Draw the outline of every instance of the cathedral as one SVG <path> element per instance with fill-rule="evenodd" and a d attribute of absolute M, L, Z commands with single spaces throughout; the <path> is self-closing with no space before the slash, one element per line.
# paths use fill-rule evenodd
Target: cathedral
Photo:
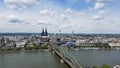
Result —
<path fill-rule="evenodd" d="M 41 37 L 41 41 L 44 42 L 49 42 L 50 39 L 47 31 L 47 28 L 43 28 L 42 30 Z"/>

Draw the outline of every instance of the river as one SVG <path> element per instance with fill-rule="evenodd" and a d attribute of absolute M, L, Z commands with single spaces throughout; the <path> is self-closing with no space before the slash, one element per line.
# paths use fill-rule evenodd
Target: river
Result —
<path fill-rule="evenodd" d="M 45 51 L 41 52 L 33 52 L 27 51 L 29 52 L 10 52 L 8 53 L 4 52 L 0 52 L 0 68 L 67 68 L 67 67 L 64 63 L 62 64 L 60 63 L 60 59 L 56 56 L 52 54 L 49 52 L 43 52 Z"/>
<path fill-rule="evenodd" d="M 0 68 L 68 68 L 67 65 L 63 64 L 65 63 L 61 64 L 60 62 L 60 59 L 55 55 L 51 54 L 51 52 L 39 51 L 34 52 L 30 51 L 26 51 L 28 52 L 7 52 L 9 53 L 5 52 L 0 52 Z M 104 50 L 100 49 L 96 50 L 88 50 L 80 49 L 82 50 L 75 51 L 71 51 L 74 55 L 79 57 L 84 63 L 91 67 L 94 65 L 101 66 L 103 64 L 107 64 L 111 66 L 111 67 L 117 64 L 120 64 L 120 50 Z"/>
<path fill-rule="evenodd" d="M 120 66 L 120 50 L 113 50 L 115 49 L 110 50 L 106 50 L 100 49 L 96 50 L 92 49 L 94 50 L 88 49 L 86 50 L 82 49 L 78 51 L 72 51 L 73 54 L 77 56 L 86 64 L 88 64 L 86 65 L 91 67 L 95 65 L 99 66 L 99 67 L 104 64 L 110 65 L 112 67 L 117 64 L 119 64 Z"/>

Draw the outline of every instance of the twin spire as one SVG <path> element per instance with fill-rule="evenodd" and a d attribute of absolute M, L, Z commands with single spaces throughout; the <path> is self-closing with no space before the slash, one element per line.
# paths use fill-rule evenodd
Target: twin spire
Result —
<path fill-rule="evenodd" d="M 43 28 L 42 31 L 41 36 L 48 36 L 47 28 Z"/>

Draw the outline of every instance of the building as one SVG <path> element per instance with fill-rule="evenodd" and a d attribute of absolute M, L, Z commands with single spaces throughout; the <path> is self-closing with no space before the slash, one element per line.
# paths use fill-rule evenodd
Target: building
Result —
<path fill-rule="evenodd" d="M 119 47 L 120 49 L 120 43 L 109 43 L 109 46 L 114 47 L 112 48 Z"/>
<path fill-rule="evenodd" d="M 5 45 L 5 40 L 3 36 L 0 41 L 0 47 L 4 47 L 6 44 Z"/>
<path fill-rule="evenodd" d="M 42 30 L 41 37 L 41 41 L 44 42 L 49 42 L 50 39 L 47 31 L 47 28 L 43 28 Z"/>

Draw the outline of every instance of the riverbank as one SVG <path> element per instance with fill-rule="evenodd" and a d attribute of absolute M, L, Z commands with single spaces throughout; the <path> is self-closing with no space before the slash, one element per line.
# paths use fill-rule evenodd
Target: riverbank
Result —
<path fill-rule="evenodd" d="M 120 48 L 75 48 L 72 50 L 120 50 Z"/>
<path fill-rule="evenodd" d="M 23 47 L 0 47 L 0 52 L 10 52 L 23 51 L 48 51 L 48 46 L 49 45 L 45 44 L 40 46 L 35 45 L 31 45 L 30 47 L 30 45 L 26 45 Z"/>
<path fill-rule="evenodd" d="M 43 52 L 50 51 L 47 49 L 42 49 L 38 50 L 23 50 L 25 51 L 22 50 L 22 52 L 41 52 L 45 51 Z M 0 53 L 4 52 L 8 53 L 13 52 L 21 52 L 21 51 L 0 51 Z"/>

